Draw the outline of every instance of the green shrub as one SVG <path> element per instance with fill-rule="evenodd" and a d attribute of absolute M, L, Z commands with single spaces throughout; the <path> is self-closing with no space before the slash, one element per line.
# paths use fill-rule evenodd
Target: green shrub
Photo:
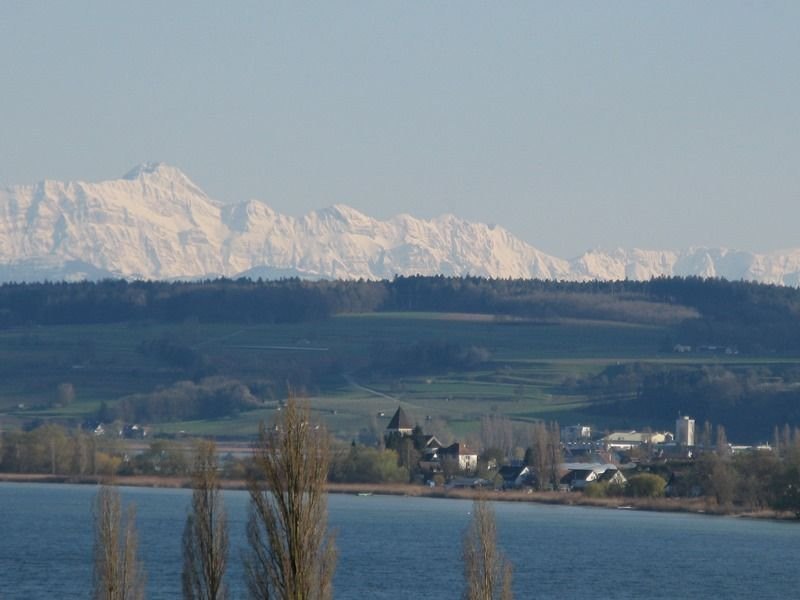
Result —
<path fill-rule="evenodd" d="M 608 496 L 608 482 L 590 482 L 584 489 L 584 493 L 587 497 L 594 498 L 602 498 Z"/>
<path fill-rule="evenodd" d="M 404 467 L 398 466 L 398 454 L 393 450 L 383 450 L 362 446 L 353 446 L 346 455 L 335 460 L 331 466 L 330 480 L 335 482 L 358 483 L 405 483 L 409 481 L 409 471 Z"/>
<path fill-rule="evenodd" d="M 667 482 L 660 476 L 648 473 L 643 473 L 629 478 L 625 490 L 626 496 L 639 497 L 659 497 L 663 496 Z"/>
<path fill-rule="evenodd" d="M 608 482 L 608 486 L 606 490 L 606 495 L 610 497 L 617 497 L 625 495 L 626 489 L 626 484 L 621 484 L 612 482 Z"/>

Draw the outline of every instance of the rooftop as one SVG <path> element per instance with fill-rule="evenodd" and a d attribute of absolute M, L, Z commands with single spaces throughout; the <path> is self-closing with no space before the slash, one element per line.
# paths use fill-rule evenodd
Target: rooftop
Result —
<path fill-rule="evenodd" d="M 394 415 L 387 426 L 387 430 L 403 430 L 407 429 L 409 430 L 413 429 L 414 425 L 403 409 L 399 406 Z"/>

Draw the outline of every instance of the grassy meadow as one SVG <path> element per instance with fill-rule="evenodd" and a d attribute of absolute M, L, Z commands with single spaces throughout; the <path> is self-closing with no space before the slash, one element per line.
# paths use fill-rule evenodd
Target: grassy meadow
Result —
<path fill-rule="evenodd" d="M 149 392 L 185 380 L 214 376 L 242 380 L 263 403 L 263 407 L 219 419 L 149 423 L 155 432 L 217 435 L 234 438 L 252 436 L 261 420 L 269 420 L 291 384 L 309 396 L 312 406 L 336 435 L 346 440 L 365 427 L 382 431 L 399 403 L 428 430 L 460 437 L 476 432 L 481 416 L 496 410 L 516 421 L 556 419 L 563 423 L 590 421 L 599 426 L 638 425 L 606 420 L 595 408 L 606 399 L 565 392 L 565 381 L 598 372 L 609 365 L 635 360 L 684 363 L 754 361 L 753 357 L 684 357 L 661 351 L 670 332 L 667 326 L 570 319 L 542 321 L 479 314 L 395 312 L 345 315 L 315 322 L 247 325 L 190 321 L 176 324 L 137 323 L 20 327 L 0 330 L 0 420 L 15 425 L 37 419 L 76 423 L 97 413 L 102 401 L 112 408 L 121 397 Z M 473 369 L 388 375 L 369 369 L 375 352 L 429 340 L 486 348 L 490 358 Z M 166 340 L 191 350 L 203 365 L 181 365 L 147 349 L 154 340 Z M 58 385 L 69 382 L 74 387 L 74 399 L 66 405 L 59 402 Z M 299 373 L 300 386 L 290 377 L 280 381 L 275 372 Z"/>

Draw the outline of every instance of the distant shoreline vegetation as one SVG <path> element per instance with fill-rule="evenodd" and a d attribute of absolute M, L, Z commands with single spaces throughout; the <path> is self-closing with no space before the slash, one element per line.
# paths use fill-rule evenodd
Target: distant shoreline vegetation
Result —
<path fill-rule="evenodd" d="M 109 323 L 139 321 L 166 323 L 195 319 L 200 322 L 295 323 L 327 319 L 342 314 L 417 311 L 489 314 L 504 317 L 547 320 L 576 319 L 670 326 L 672 333 L 662 346 L 666 352 L 676 348 L 722 348 L 744 353 L 800 353 L 800 289 L 782 286 L 695 277 L 662 277 L 648 281 L 580 282 L 498 279 L 475 277 L 413 276 L 381 281 L 331 281 L 222 279 L 197 282 L 172 282 L 108 280 L 96 282 L 0 284 L 0 327 Z"/>

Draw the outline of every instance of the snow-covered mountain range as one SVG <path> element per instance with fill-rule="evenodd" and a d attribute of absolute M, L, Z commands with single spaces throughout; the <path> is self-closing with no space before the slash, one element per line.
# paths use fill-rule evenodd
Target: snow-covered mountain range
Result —
<path fill-rule="evenodd" d="M 160 163 L 145 163 L 119 179 L 96 183 L 47 181 L 0 190 L 0 281 L 75 280 L 109 277 L 168 279 L 226 276 L 389 279 L 396 274 L 433 274 L 580 280 L 646 279 L 658 275 L 702 275 L 793 285 L 800 285 L 800 248 L 765 255 L 715 248 L 693 248 L 682 251 L 625 250 L 591 251 L 571 260 L 550 256 L 515 237 L 501 227 L 469 222 L 448 214 L 428 221 L 402 214 L 382 222 L 341 204 L 296 217 L 278 214 L 265 203 L 253 200 L 226 205 L 209 197 L 180 170 Z"/>

